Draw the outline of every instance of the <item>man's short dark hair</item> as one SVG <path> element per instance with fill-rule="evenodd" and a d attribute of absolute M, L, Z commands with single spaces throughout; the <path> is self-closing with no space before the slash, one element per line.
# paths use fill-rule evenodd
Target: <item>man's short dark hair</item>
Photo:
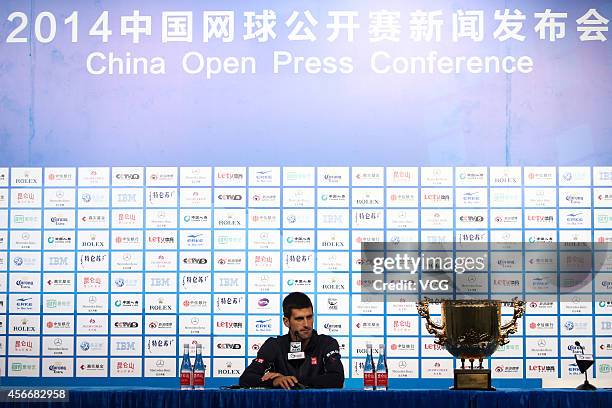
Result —
<path fill-rule="evenodd" d="M 312 302 L 309 297 L 305 294 L 301 292 L 292 292 L 285 297 L 282 304 L 284 317 L 290 318 L 293 309 L 313 308 Z"/>

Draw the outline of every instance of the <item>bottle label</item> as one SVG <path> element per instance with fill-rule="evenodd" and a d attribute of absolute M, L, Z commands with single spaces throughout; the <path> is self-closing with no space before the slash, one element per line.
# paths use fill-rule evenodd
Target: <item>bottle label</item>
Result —
<path fill-rule="evenodd" d="M 204 386 L 204 373 L 202 372 L 194 372 L 193 375 L 193 385 L 196 386 Z"/>
<path fill-rule="evenodd" d="M 376 386 L 378 387 L 382 387 L 387 388 L 388 384 L 388 373 L 384 372 L 377 372 L 376 375 Z"/>
<path fill-rule="evenodd" d="M 187 386 L 191 385 L 191 373 L 189 372 L 181 372 L 180 375 L 180 385 L 183 386 Z"/>
<path fill-rule="evenodd" d="M 370 373 L 364 373 L 364 386 L 375 386 L 375 374 L 372 372 L 368 372 Z"/>

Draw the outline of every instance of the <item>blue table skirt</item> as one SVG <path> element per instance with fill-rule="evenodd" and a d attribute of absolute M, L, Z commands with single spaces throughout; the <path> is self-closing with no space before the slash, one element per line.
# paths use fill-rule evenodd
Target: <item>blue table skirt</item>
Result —
<path fill-rule="evenodd" d="M 70 403 L 11 403 L 10 406 L 15 408 L 39 406 L 65 408 L 184 408 L 198 407 L 223 408 L 247 407 L 258 408 L 353 408 L 358 407 L 379 408 L 422 407 L 431 408 L 447 406 L 457 408 L 539 408 L 612 408 L 612 390 L 587 391 L 538 389 L 530 390 L 508 389 L 487 392 L 483 391 L 415 390 L 368 391 L 354 390 L 306 390 L 296 391 L 274 390 L 222 390 L 212 389 L 201 391 L 181 391 L 177 389 L 143 388 L 70 388 Z"/>

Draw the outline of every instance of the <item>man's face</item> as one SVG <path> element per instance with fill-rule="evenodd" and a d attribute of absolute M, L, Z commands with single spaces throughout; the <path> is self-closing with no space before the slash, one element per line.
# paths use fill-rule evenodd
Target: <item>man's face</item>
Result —
<path fill-rule="evenodd" d="M 309 339 L 312 335 L 313 325 L 313 311 L 311 307 L 301 309 L 293 309 L 290 318 L 283 317 L 284 325 L 289 328 L 292 338 L 297 335 L 297 336 L 301 341 Z"/>

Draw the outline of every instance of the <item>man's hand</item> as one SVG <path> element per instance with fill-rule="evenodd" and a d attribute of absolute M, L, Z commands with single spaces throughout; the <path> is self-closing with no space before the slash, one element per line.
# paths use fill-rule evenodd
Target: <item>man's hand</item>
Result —
<path fill-rule="evenodd" d="M 299 383 L 296 377 L 292 376 L 286 376 L 278 375 L 280 376 L 274 378 L 273 382 L 273 386 L 278 387 L 280 386 L 284 389 L 292 389 L 290 388 Z"/>
<path fill-rule="evenodd" d="M 280 376 L 283 376 L 279 373 L 273 372 L 267 372 L 262 376 L 261 381 L 264 382 L 268 380 L 272 379 L 272 380 Z"/>

